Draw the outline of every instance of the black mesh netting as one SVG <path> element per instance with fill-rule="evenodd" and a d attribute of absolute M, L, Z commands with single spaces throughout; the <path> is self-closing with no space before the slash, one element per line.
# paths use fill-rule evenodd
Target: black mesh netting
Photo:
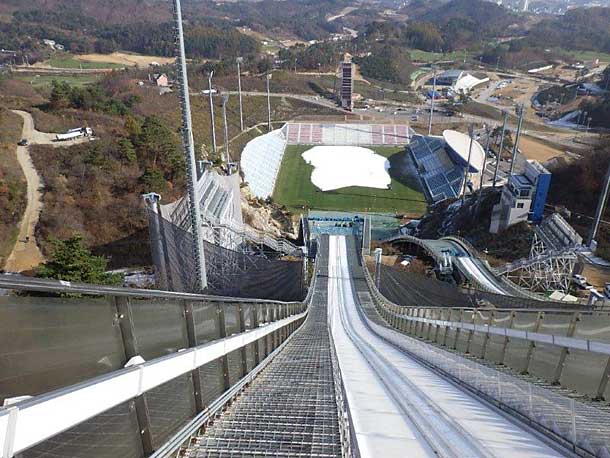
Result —
<path fill-rule="evenodd" d="M 411 272 L 403 271 L 391 266 L 381 265 L 379 288 L 381 293 L 390 301 L 399 305 L 414 307 L 473 307 L 520 308 L 574 308 L 573 304 L 514 297 L 475 290 L 464 290 L 448 283 Z M 370 269 L 372 274 L 374 269 Z"/>
<path fill-rule="evenodd" d="M 204 241 L 204 250 L 208 288 L 204 293 L 215 295 L 279 300 L 284 301 L 301 301 L 306 294 L 303 276 L 303 265 L 302 260 L 293 261 L 289 260 L 269 259 L 260 255 L 252 255 L 229 249 Z M 179 292 L 196 292 L 196 269 L 193 255 L 193 238 L 190 232 L 186 231 L 155 213 L 149 212 L 149 225 L 153 260 L 160 287 Z"/>

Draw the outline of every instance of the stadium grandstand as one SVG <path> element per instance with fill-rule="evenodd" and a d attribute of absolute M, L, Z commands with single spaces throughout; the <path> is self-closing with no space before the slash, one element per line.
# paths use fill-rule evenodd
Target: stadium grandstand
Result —
<path fill-rule="evenodd" d="M 286 146 L 291 145 L 365 146 L 395 146 L 406 145 L 414 133 L 408 125 L 398 124 L 333 124 L 311 123 L 287 123 L 283 127 L 251 140 L 245 147 L 242 153 L 240 164 L 251 191 L 255 196 L 264 199 L 272 195 Z"/>
<path fill-rule="evenodd" d="M 430 136 L 414 135 L 409 144 L 408 149 L 415 164 L 424 189 L 429 200 L 435 203 L 451 198 L 456 198 L 460 196 L 463 187 L 464 171 L 470 164 L 469 171 L 471 175 L 480 172 L 484 164 L 485 152 L 481 145 L 473 139 L 471 151 L 470 149 L 470 137 L 456 131 L 445 130 L 442 136 Z"/>
<path fill-rule="evenodd" d="M 245 181 L 248 182 L 251 192 L 256 196 L 260 198 L 268 198 L 273 192 L 276 178 L 280 168 L 286 145 L 286 133 L 287 127 L 285 126 L 280 129 L 274 130 L 266 134 L 255 138 L 246 144 L 241 156 L 241 167 L 245 177 Z"/>
<path fill-rule="evenodd" d="M 238 173 L 227 176 L 221 175 L 213 170 L 205 170 L 200 176 L 196 184 L 200 198 L 200 204 L 203 226 L 204 226 L 202 234 L 205 241 L 216 244 L 229 249 L 236 249 L 241 242 L 233 233 L 241 231 L 244 225 L 241 212 L 240 181 Z M 160 215 L 183 230 L 189 231 L 190 226 L 187 197 L 185 196 L 172 203 L 160 206 Z M 217 230 L 223 226 L 226 230 Z"/>
<path fill-rule="evenodd" d="M 461 93 L 465 93 L 469 92 L 477 86 L 489 81 L 489 77 L 484 74 L 475 74 L 475 75 L 463 70 L 448 70 L 436 76 L 436 84 L 440 86 L 449 86 L 454 92 Z"/>

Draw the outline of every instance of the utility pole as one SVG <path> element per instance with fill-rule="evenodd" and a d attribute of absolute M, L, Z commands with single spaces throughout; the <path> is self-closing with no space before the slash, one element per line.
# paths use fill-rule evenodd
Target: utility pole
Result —
<path fill-rule="evenodd" d="M 272 75 L 268 72 L 266 74 L 266 79 L 267 99 L 268 123 L 268 131 L 272 131 L 271 120 L 271 114 L 270 93 L 270 80 Z"/>
<path fill-rule="evenodd" d="M 192 127 L 187 70 L 185 52 L 180 0 L 174 0 L 174 15 L 176 31 L 176 42 L 178 55 L 176 63 L 178 68 L 178 82 L 180 89 L 180 102 L 182 118 L 182 127 L 181 132 L 187 172 L 187 185 L 189 205 L 189 210 L 194 249 L 196 283 L 194 292 L 202 292 L 208 287 L 205 259 L 201 229 L 202 225 L 199 205 L 200 199 L 196 184 L 197 178 L 195 151 Z"/>
<path fill-rule="evenodd" d="M 227 169 L 227 173 L 230 174 L 231 172 L 231 162 L 229 148 L 229 139 L 227 118 L 226 111 L 226 107 L 229 97 L 228 93 L 223 93 L 221 97 L 222 102 L 222 106 L 224 127 L 225 149 L 225 160 Z"/>
<path fill-rule="evenodd" d="M 590 248 L 593 249 L 592 245 L 594 242 L 597 235 L 598 228 L 603 215 L 606 204 L 608 193 L 610 186 L 610 165 L 609 163 L 605 178 L 605 181 L 599 199 L 595 217 L 587 243 Z"/>
<path fill-rule="evenodd" d="M 496 189 L 497 179 L 502 153 L 504 145 L 505 134 L 508 116 L 508 113 L 505 111 L 503 111 L 503 124 L 502 128 L 500 144 L 496 159 L 496 165 L 494 173 L 493 182 L 493 188 Z"/>
<path fill-rule="evenodd" d="M 433 87 L 431 100 L 430 111 L 428 127 L 428 136 L 432 135 L 431 134 L 433 118 L 434 105 L 436 93 L 436 84 L 437 70 L 436 66 L 433 66 L 434 71 L 433 76 Z"/>
<path fill-rule="evenodd" d="M 240 65 L 243 61 L 243 57 L 239 57 L 236 59 L 237 65 L 238 90 L 239 102 L 240 125 L 240 132 L 244 130 L 243 116 L 242 95 L 241 80 Z"/>
<path fill-rule="evenodd" d="M 462 196 L 462 204 L 466 203 L 465 202 L 466 192 L 468 179 L 469 169 L 470 171 L 471 156 L 474 139 L 474 124 L 469 124 L 469 133 L 470 139 L 468 157 L 468 161 L 467 165 L 464 170 L 464 182 Z"/>
<path fill-rule="evenodd" d="M 509 175 L 513 175 L 517 156 L 520 136 L 521 135 L 522 125 L 525 109 L 524 105 L 517 105 L 517 114 L 519 115 L 518 124 L 515 141 L 513 147 L 512 158 Z"/>
<path fill-rule="evenodd" d="M 209 101 L 210 115 L 211 123 L 212 145 L 212 152 L 216 154 L 217 148 L 215 128 L 214 113 L 213 99 L 212 86 L 213 70 L 208 73 L 208 89 Z"/>

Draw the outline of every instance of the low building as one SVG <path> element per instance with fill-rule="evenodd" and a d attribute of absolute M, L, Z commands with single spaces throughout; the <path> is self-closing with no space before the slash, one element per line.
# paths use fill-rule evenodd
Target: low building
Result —
<path fill-rule="evenodd" d="M 166 74 L 154 74 L 153 76 L 153 80 L 158 87 L 169 87 L 169 79 Z"/>
<path fill-rule="evenodd" d="M 503 189 L 500 202 L 493 208 L 490 227 L 490 233 L 497 233 L 515 224 L 525 221 L 538 223 L 542 220 L 552 174 L 538 162 L 533 160 L 527 160 L 524 174 L 512 175 Z"/>
<path fill-rule="evenodd" d="M 477 86 L 489 81 L 489 77 L 485 75 L 475 75 L 463 70 L 448 70 L 436 76 L 436 84 L 440 86 L 449 86 L 455 93 L 465 93 L 469 92 Z"/>

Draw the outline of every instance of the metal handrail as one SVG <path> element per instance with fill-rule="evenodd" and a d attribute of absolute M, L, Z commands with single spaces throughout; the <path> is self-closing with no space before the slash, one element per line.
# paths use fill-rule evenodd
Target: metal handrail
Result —
<path fill-rule="evenodd" d="M 256 341 L 282 328 L 307 316 L 307 310 L 300 313 L 248 331 L 171 354 L 100 376 L 23 401 L 7 408 L 0 408 L 0 444 L 6 457 L 10 457 L 87 420 L 113 407 L 153 389 L 167 382 Z M 55 416 L 55 422 L 47 421 L 59 408 L 62 412 L 61 417 Z M 94 401 L 83 405 L 84 398 Z"/>
<path fill-rule="evenodd" d="M 274 300 L 251 298 L 241 298 L 190 293 L 164 291 L 160 290 L 142 289 L 87 284 L 83 283 L 44 279 L 16 275 L 0 274 L 0 289 L 71 294 L 84 294 L 102 296 L 108 295 L 122 297 L 155 298 L 215 302 L 242 303 L 254 303 L 265 304 L 269 303 L 286 304 L 301 303 L 297 301 L 289 302 Z"/>

